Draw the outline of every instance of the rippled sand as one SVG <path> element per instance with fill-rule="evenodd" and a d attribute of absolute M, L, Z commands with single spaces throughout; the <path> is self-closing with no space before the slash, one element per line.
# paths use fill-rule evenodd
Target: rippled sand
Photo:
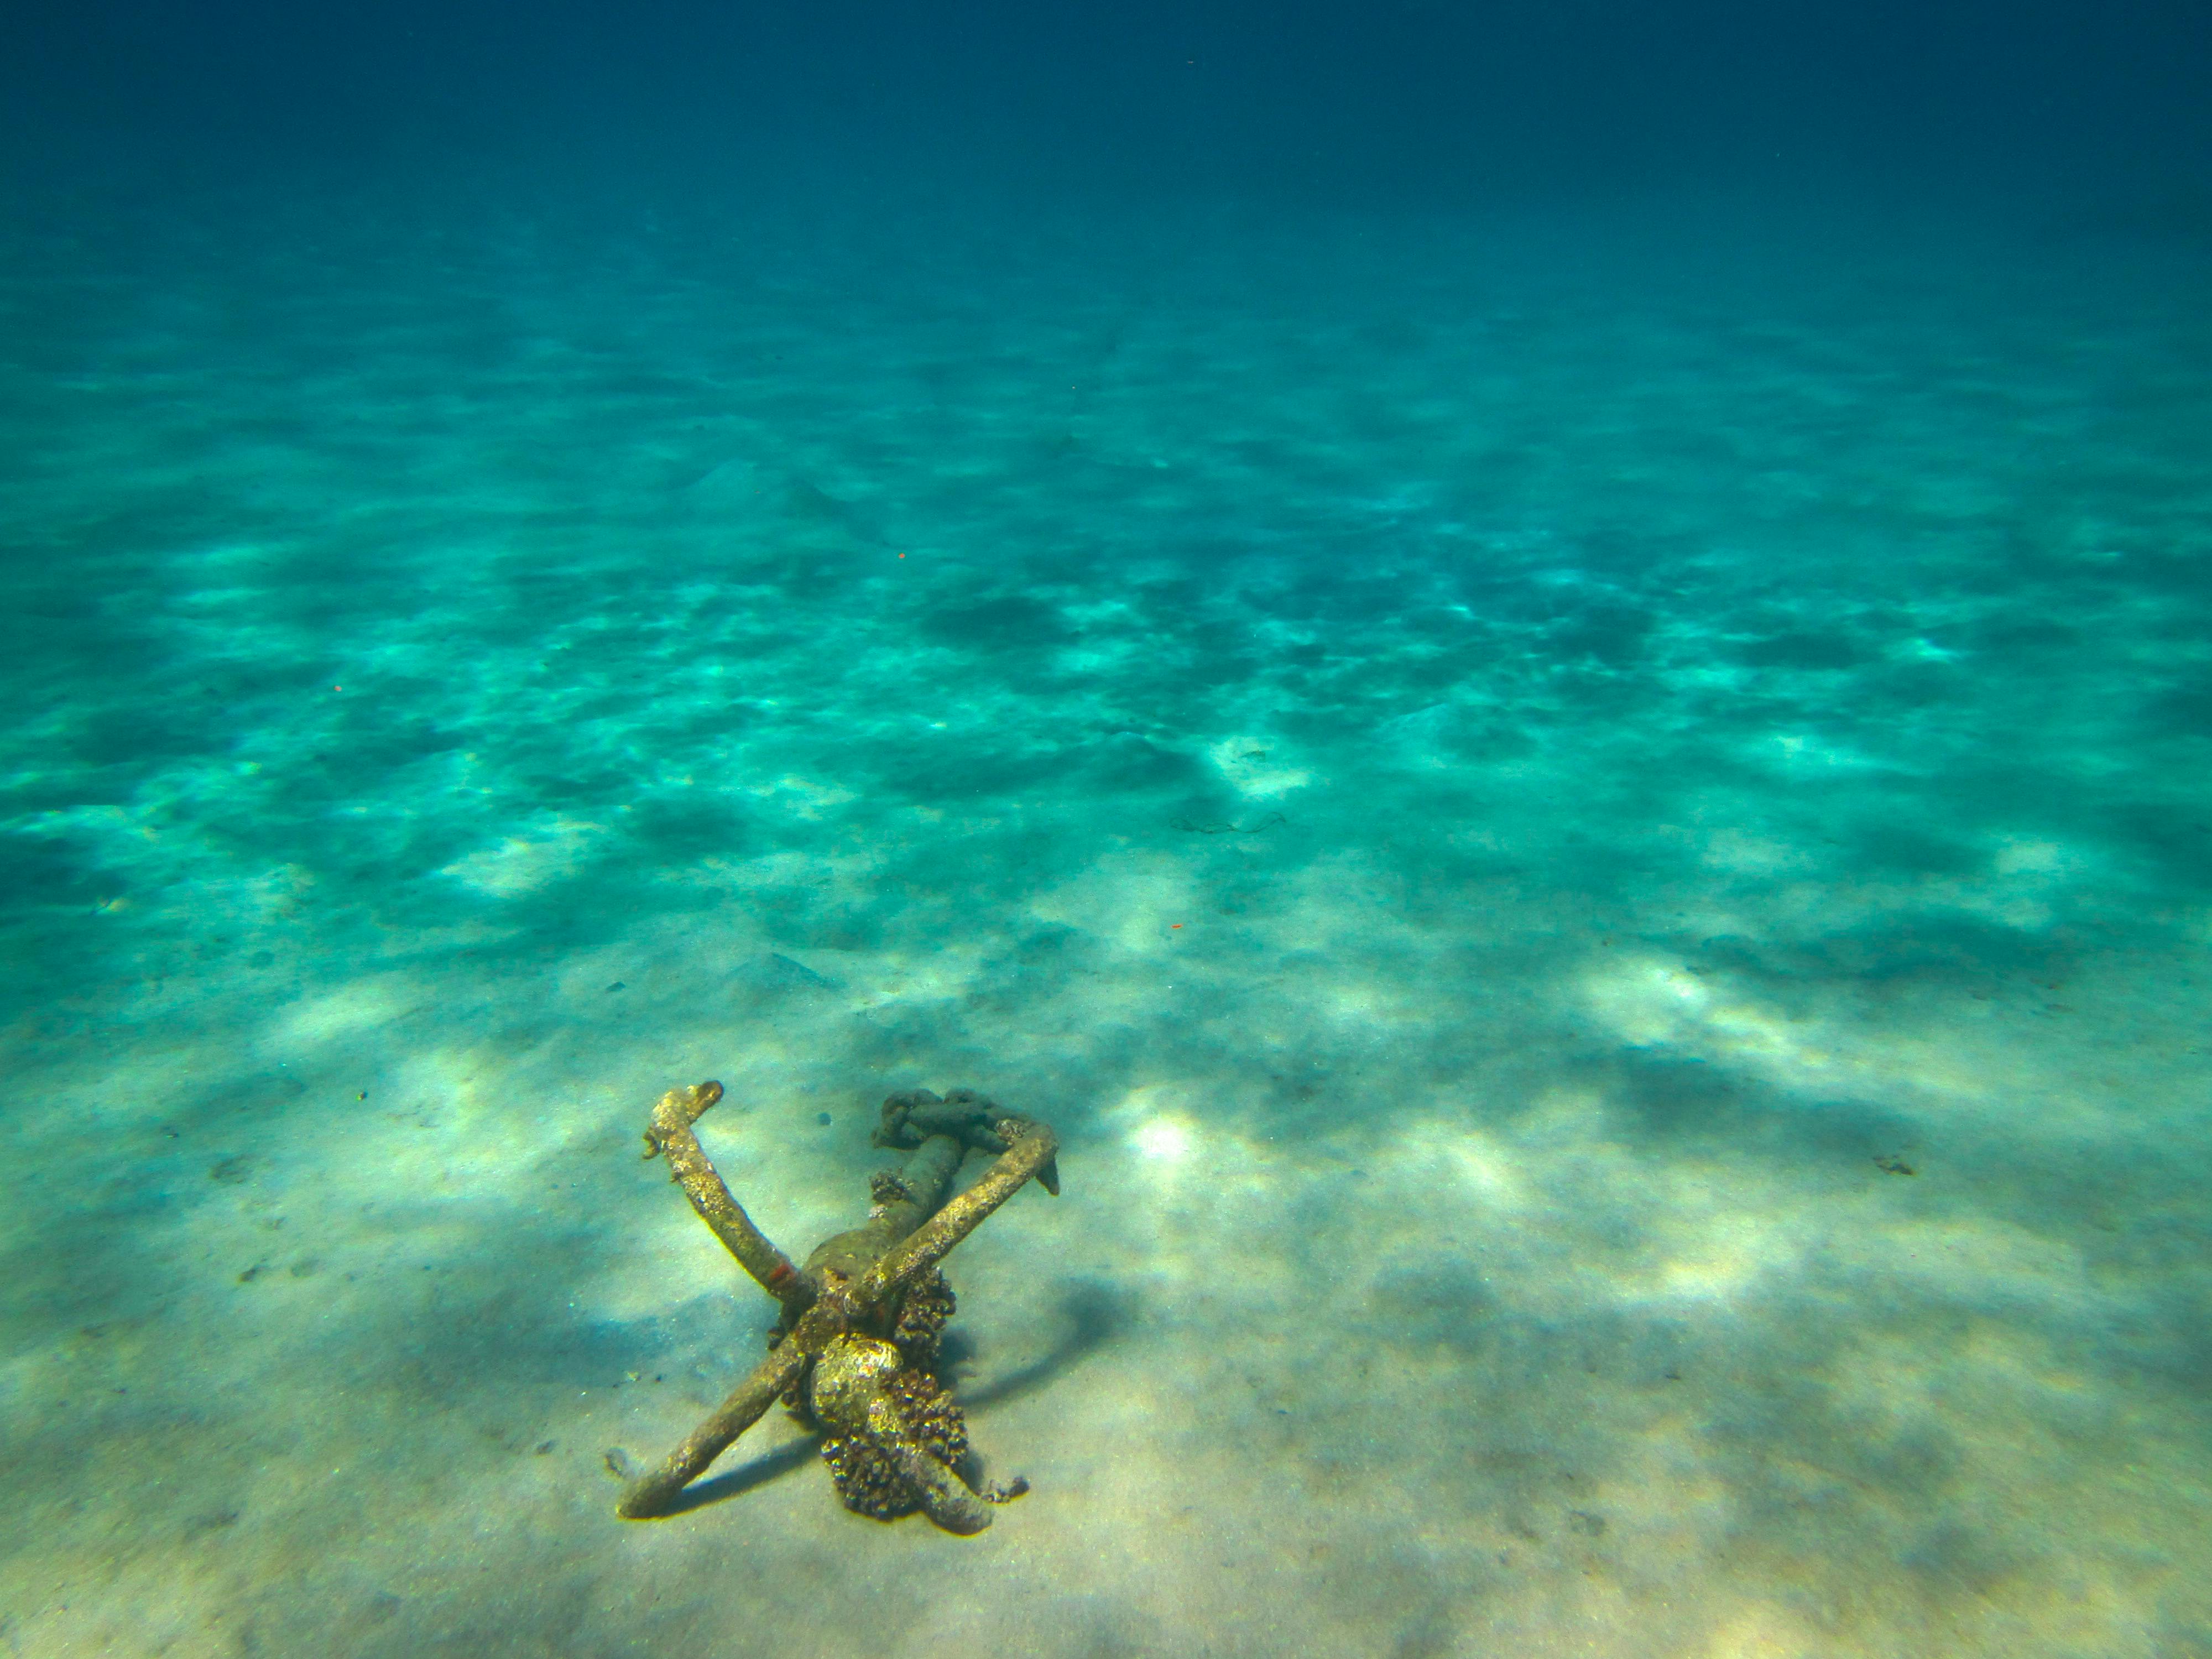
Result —
<path fill-rule="evenodd" d="M 2207 339 L 2199 250 L 1748 221 L 1745 219 L 1203 224 L 877 225 L 726 218 L 599 238 L 560 224 L 228 222 L 22 246 L 6 285 L 4 883 L 6 1206 L 0 1651 L 32 1655 L 1035 1654 L 2179 1655 L 2211 1650 L 2204 979 L 2212 920 Z M 762 1225 L 794 1253 L 860 1214 L 876 1102 L 895 1088 L 974 1085 L 1058 1127 L 1065 1195 L 1025 1190 L 954 1257 L 959 1389 L 991 1469 L 1034 1486 L 976 1540 L 848 1516 L 794 1425 L 763 1424 L 677 1520 L 618 1523 L 605 1452 L 656 1457 L 757 1358 L 769 1315 L 638 1146 L 657 1094 L 711 1076 L 730 1090 L 702 1133 Z"/>

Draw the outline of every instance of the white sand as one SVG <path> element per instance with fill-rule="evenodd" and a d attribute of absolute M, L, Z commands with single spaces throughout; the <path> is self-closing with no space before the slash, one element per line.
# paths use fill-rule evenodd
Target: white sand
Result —
<path fill-rule="evenodd" d="M 27 1655 L 2184 1655 L 2212 1648 L 2204 1003 L 2212 921 L 2205 335 L 2174 254 L 1913 245 L 1633 242 L 1627 227 L 1315 225 L 1272 241 L 1101 225 L 889 260 L 737 223 L 677 247 L 359 231 L 121 263 L 49 250 L 13 289 L 10 708 L 8 1085 L 0 1652 Z M 757 1358 L 769 1316 L 637 1142 L 659 1092 L 711 1076 L 730 1088 L 702 1134 L 763 1226 L 794 1254 L 860 1213 L 876 1102 L 895 1088 L 972 1084 L 1057 1126 L 1065 1196 L 1027 1190 L 952 1258 L 971 1431 L 993 1469 L 1035 1486 L 975 1540 L 846 1515 L 793 1425 L 771 1419 L 724 1462 L 724 1499 L 653 1525 L 617 1522 L 605 1450 L 657 1457 Z"/>

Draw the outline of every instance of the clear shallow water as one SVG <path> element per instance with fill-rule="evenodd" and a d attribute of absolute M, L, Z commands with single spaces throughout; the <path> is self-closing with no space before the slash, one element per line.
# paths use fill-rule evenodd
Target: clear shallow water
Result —
<path fill-rule="evenodd" d="M 588 236 L 547 220 L 250 220 L 21 245 L 7 285 L 4 826 L 8 1208 L 0 1630 L 21 1653 L 916 1653 L 975 1642 L 1039 1653 L 2181 1654 L 2208 1649 L 2204 975 L 2212 922 L 2204 249 L 2185 242 L 1789 223 L 1706 204 L 1540 219 L 1065 217 L 848 227 L 771 215 Z M 849 1517 L 789 1425 L 742 1442 L 726 1500 L 650 1527 L 614 1522 L 606 1449 L 657 1456 L 753 1361 L 769 1313 L 635 1149 L 653 1098 L 705 1076 L 730 1088 L 705 1134 L 742 1199 L 794 1251 L 859 1214 L 876 1102 L 894 1088 L 974 1084 L 1059 1128 L 1066 1195 L 1024 1193 L 952 1260 L 975 1439 L 1036 1489 L 977 1541 Z"/>

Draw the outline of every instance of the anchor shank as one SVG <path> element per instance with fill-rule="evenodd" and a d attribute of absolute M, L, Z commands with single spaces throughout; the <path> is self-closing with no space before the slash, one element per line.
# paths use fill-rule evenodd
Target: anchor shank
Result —
<path fill-rule="evenodd" d="M 856 1297 L 866 1305 L 875 1305 L 901 1285 L 909 1284 L 932 1268 L 1023 1185 L 1054 1163 L 1058 1144 L 1051 1130 L 1040 1123 L 1024 1123 L 1018 1138 L 974 1185 L 951 1200 L 913 1233 L 883 1255 L 861 1280 Z"/>

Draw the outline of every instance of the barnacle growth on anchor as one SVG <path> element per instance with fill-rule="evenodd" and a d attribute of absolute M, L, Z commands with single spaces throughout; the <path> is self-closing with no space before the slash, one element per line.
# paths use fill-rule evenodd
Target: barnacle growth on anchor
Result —
<path fill-rule="evenodd" d="M 909 1152 L 902 1168 L 874 1176 L 867 1220 L 823 1243 L 797 1267 L 751 1223 L 700 1146 L 693 1125 L 723 1094 L 714 1081 L 668 1091 L 654 1108 L 645 1134 L 647 1158 L 664 1157 L 694 1209 L 745 1271 L 782 1306 L 767 1358 L 655 1469 L 635 1475 L 616 1453 L 609 1465 L 629 1481 L 617 1510 L 624 1518 L 646 1519 L 671 1513 L 684 1490 L 779 1399 L 825 1432 L 821 1450 L 842 1500 L 854 1511 L 887 1520 L 921 1510 L 947 1531 L 971 1534 L 991 1524 L 990 1506 L 1021 1495 L 1024 1480 L 975 1492 L 959 1472 L 969 1452 L 963 1415 L 933 1376 L 941 1333 L 956 1304 L 938 1266 L 954 1247 L 1032 1177 L 1057 1195 L 1056 1139 L 1047 1127 L 967 1090 L 903 1092 L 886 1099 L 874 1145 Z M 971 1150 L 997 1155 L 975 1183 L 948 1200 L 955 1175 Z"/>

